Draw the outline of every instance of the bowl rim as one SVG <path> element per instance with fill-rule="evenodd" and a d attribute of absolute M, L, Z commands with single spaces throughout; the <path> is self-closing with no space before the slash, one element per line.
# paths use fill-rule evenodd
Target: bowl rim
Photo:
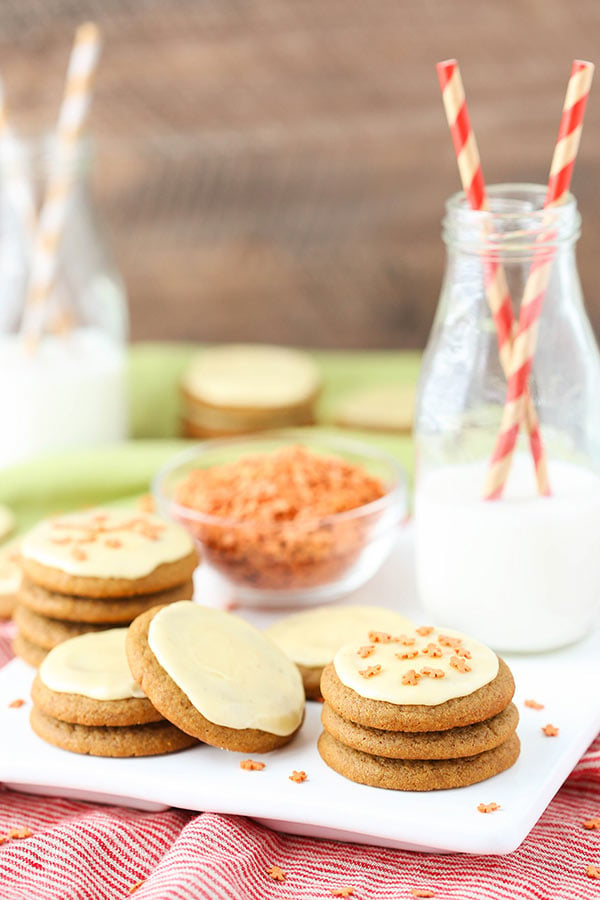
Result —
<path fill-rule="evenodd" d="M 252 433 L 231 438 L 219 438 L 202 441 L 176 454 L 160 467 L 151 480 L 150 489 L 159 510 L 167 508 L 170 515 L 204 524 L 242 528 L 256 527 L 255 521 L 229 518 L 202 512 L 180 504 L 167 497 L 162 489 L 163 481 L 179 467 L 214 450 L 248 444 L 257 444 L 263 441 L 289 441 L 301 444 L 312 437 L 303 429 L 280 429 Z M 391 506 L 394 501 L 403 501 L 407 506 L 408 477 L 405 469 L 395 457 L 369 444 L 353 438 L 320 432 L 315 438 L 323 439 L 324 447 L 334 451 L 336 447 L 387 464 L 393 472 L 394 480 L 382 497 L 351 509 L 303 521 L 304 526 L 316 521 L 322 526 L 372 514 Z M 279 527 L 285 527 L 286 522 L 282 522 Z"/>

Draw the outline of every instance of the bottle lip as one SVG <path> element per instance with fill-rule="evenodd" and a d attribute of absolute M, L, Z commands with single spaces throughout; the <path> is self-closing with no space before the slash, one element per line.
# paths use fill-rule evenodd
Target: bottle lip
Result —
<path fill-rule="evenodd" d="M 575 196 L 568 192 L 560 205 L 544 208 L 547 186 L 531 183 L 490 184 L 487 189 L 489 208 L 484 210 L 474 210 L 469 207 L 464 191 L 455 193 L 446 202 L 446 213 L 443 220 L 443 239 L 448 246 L 454 246 L 468 252 L 495 255 L 527 255 L 542 249 L 551 249 L 571 244 L 579 237 L 581 220 Z"/>
<path fill-rule="evenodd" d="M 33 179 L 46 177 L 50 172 L 54 174 L 67 174 L 80 177 L 88 172 L 93 156 L 93 142 L 87 134 L 68 147 L 59 144 L 55 132 L 47 132 L 41 134 L 25 136 L 6 133 L 0 141 L 0 175 L 5 177 L 15 173 L 22 174 L 24 167 Z"/>

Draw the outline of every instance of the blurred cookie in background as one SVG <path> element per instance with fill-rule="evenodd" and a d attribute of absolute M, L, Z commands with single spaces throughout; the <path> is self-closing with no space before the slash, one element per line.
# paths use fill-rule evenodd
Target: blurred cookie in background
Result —
<path fill-rule="evenodd" d="M 378 431 L 408 433 L 412 430 L 415 396 L 415 386 L 409 385 L 388 384 L 357 389 L 343 396 L 333 411 L 334 422 L 337 426 Z"/>
<path fill-rule="evenodd" d="M 21 570 L 19 564 L 19 543 L 16 539 L 0 547 L 0 619 L 11 617 L 17 601 L 17 597 L 21 584 Z"/>
<path fill-rule="evenodd" d="M 237 344 L 206 349 L 197 354 L 184 374 L 181 383 L 182 409 L 182 431 L 185 436 L 202 438 L 225 437 L 271 429 L 309 425 L 314 423 L 314 406 L 321 388 L 321 376 L 318 368 L 309 355 L 290 348 L 265 345 L 241 345 Z"/>

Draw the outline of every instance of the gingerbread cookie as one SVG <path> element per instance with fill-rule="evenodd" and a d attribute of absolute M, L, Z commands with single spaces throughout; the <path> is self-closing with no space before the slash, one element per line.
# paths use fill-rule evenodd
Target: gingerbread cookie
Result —
<path fill-rule="evenodd" d="M 128 667 L 125 651 L 126 628 L 78 636 L 62 643 L 47 654 L 33 683 L 31 724 L 35 732 L 46 741 L 73 752 L 104 756 L 140 756 L 168 752 L 192 745 L 195 741 L 164 720 L 135 682 Z"/>
<path fill-rule="evenodd" d="M 73 622 L 58 620 L 39 615 L 21 604 L 17 604 L 13 617 L 21 635 L 28 640 L 47 650 L 48 650 L 69 639 L 85 633 L 104 630 L 114 627 L 114 624 L 96 624 Z"/>
<path fill-rule="evenodd" d="M 10 618 L 13 613 L 16 604 L 22 576 L 19 564 L 18 540 L 12 540 L 0 548 L 0 618 Z"/>
<path fill-rule="evenodd" d="M 411 759 L 392 759 L 369 754 L 348 747 L 337 741 L 328 732 L 323 732 L 318 741 L 318 750 L 323 760 L 334 770 L 350 780 L 375 787 L 407 791 L 427 791 L 462 787 L 482 781 L 510 768 L 517 760 L 520 750 L 520 743 L 516 733 L 495 748 L 473 756 L 450 759 L 423 760 Z"/>
<path fill-rule="evenodd" d="M 165 717 L 184 731 L 207 743 L 227 749 L 248 752 L 263 752 L 274 749 L 290 741 L 302 723 L 304 711 L 304 692 L 297 668 L 279 649 L 256 629 L 234 615 L 192 604 L 179 603 L 150 610 L 137 618 L 130 626 L 127 637 L 127 653 L 132 673 L 154 705 Z"/>
<path fill-rule="evenodd" d="M 38 615 L 67 622 L 75 622 L 95 624 L 128 624 L 138 615 L 151 607 L 192 599 L 194 587 L 191 580 L 171 589 L 152 594 L 144 594 L 122 598 L 98 599 L 62 594 L 39 586 L 29 579 L 25 577 L 19 595 L 19 603 Z"/>
<path fill-rule="evenodd" d="M 64 594 L 102 599 L 127 597 L 155 593 L 173 588 L 189 580 L 199 560 L 191 536 L 182 526 L 140 511 L 106 508 L 52 518 L 40 523 L 24 537 L 21 548 L 23 570 L 32 581 L 48 590 Z"/>
<path fill-rule="evenodd" d="M 383 757 L 395 759 L 415 759 L 426 760 L 459 758 L 475 755 L 497 747 L 513 734 L 519 721 L 519 715 L 516 706 L 512 703 L 494 717 L 476 724 L 429 732 L 410 732 L 388 731 L 358 725 L 339 716 L 328 704 L 324 702 L 321 716 L 323 728 L 337 741 L 353 749 Z"/>
<path fill-rule="evenodd" d="M 265 635 L 275 642 L 298 667 L 302 677 L 307 699 L 320 699 L 320 680 L 324 666 L 331 662 L 338 649 L 345 644 L 361 640 L 370 628 L 400 632 L 412 624 L 409 619 L 389 609 L 372 606 L 323 606 L 286 616 L 265 630 Z"/>

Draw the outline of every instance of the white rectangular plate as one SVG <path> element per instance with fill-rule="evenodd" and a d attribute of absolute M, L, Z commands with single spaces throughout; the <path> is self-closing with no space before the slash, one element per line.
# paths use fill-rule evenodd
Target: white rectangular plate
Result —
<path fill-rule="evenodd" d="M 508 854 L 522 842 L 600 728 L 600 694 L 598 690 L 600 663 L 600 630 L 595 630 L 585 641 L 560 651 L 545 654 L 505 656 L 517 680 L 516 702 L 520 712 L 521 757 L 512 769 L 480 784 L 462 789 L 425 793 L 387 791 L 355 784 L 336 774 L 322 762 L 315 747 L 320 728 L 320 704 L 308 703 L 305 723 L 298 737 L 289 746 L 269 754 L 251 756 L 267 763 L 262 772 L 241 771 L 238 762 L 249 754 L 231 753 L 203 745 L 168 756 L 118 760 L 79 756 L 49 746 L 34 735 L 28 724 L 29 703 L 17 710 L 8 704 L 18 697 L 28 698 L 33 670 L 17 659 L 0 670 L 0 780 L 21 790 L 119 803 L 149 809 L 167 805 L 190 809 L 247 815 L 286 832 L 417 850 L 487 854 Z M 415 597 L 410 533 L 403 536 L 394 555 L 371 583 L 351 597 L 351 602 L 394 606 L 403 597 L 399 610 L 420 619 Z M 477 804 L 492 801 L 502 808 L 489 816 L 478 813 Z M 275 615 L 253 611 L 247 616 L 259 625 L 266 625 Z M 547 738 L 540 729 L 549 721 L 560 728 L 559 737 Z M 306 771 L 309 780 L 299 784 L 288 780 L 293 769 Z M 546 705 L 542 712 L 525 708 L 522 701 L 531 697 Z M 200 575 L 197 585 L 204 599 L 212 586 Z"/>

